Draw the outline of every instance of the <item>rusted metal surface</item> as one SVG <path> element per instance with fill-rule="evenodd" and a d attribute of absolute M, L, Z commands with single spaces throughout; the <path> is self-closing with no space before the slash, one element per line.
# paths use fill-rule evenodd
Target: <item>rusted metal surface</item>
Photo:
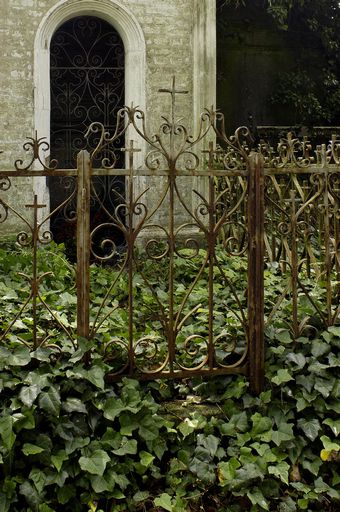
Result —
<path fill-rule="evenodd" d="M 89 315 L 90 299 L 90 275 L 89 271 L 90 259 L 90 211 L 91 189 L 91 177 L 90 156 L 87 151 L 83 150 L 78 154 L 77 163 L 78 174 L 77 179 L 77 268 L 77 335 L 87 339 L 89 338 L 89 325 L 90 319 Z"/>
<path fill-rule="evenodd" d="M 277 315 L 284 315 L 286 326 L 295 341 L 310 328 L 310 319 L 315 316 L 324 326 L 338 322 L 340 312 L 339 301 L 339 195 L 340 141 L 335 137 L 326 145 L 314 148 L 306 138 L 300 140 L 289 133 L 280 139 L 275 147 L 262 141 L 253 148 L 248 128 L 240 127 L 231 138 L 225 134 L 223 114 L 209 109 L 201 115 L 198 133 L 192 137 L 178 118 L 176 96 L 185 92 L 173 80 L 171 88 L 160 91 L 170 95 L 170 114 L 165 117 L 157 133 L 148 134 L 145 114 L 137 106 L 125 107 L 118 112 L 116 128 L 110 132 L 96 122 L 89 127 L 88 136 L 96 135 L 98 143 L 91 153 L 79 152 L 77 169 L 59 169 L 56 161 L 46 165 L 41 153 L 46 147 L 43 139 L 33 139 L 23 147 L 34 152 L 29 162 L 17 161 L 13 171 L 0 171 L 1 221 L 5 222 L 9 212 L 25 223 L 28 232 L 18 234 L 18 243 L 32 248 L 32 275 L 26 277 L 28 296 L 20 311 L 0 335 L 0 341 L 5 342 L 17 320 L 31 304 L 34 319 L 31 339 L 22 341 L 33 348 L 48 345 L 49 339 L 40 336 L 38 309 L 45 309 L 63 334 L 76 346 L 77 335 L 93 341 L 102 351 L 111 368 L 108 378 L 113 380 L 127 374 L 143 379 L 203 375 L 243 374 L 249 376 L 252 392 L 259 393 L 263 384 L 264 337 Z M 58 209 L 67 208 L 70 201 L 77 201 L 77 332 L 73 332 L 48 305 L 40 292 L 40 284 L 45 276 L 38 273 L 39 244 L 51 242 L 48 222 L 53 212 L 38 221 L 40 205 L 36 196 L 27 209 L 33 212 L 33 220 L 27 218 L 10 204 L 10 181 L 17 176 L 62 176 L 76 179 L 77 185 Z M 93 176 L 125 176 L 126 195 L 115 189 L 115 206 L 106 204 L 96 190 Z M 89 300 L 93 284 L 90 277 L 90 260 L 101 265 L 108 261 L 113 274 L 99 302 Z M 277 273 L 280 284 L 275 296 L 267 297 L 263 277 L 264 268 Z M 89 213 L 92 198 L 105 213 L 105 221 L 91 229 Z M 152 204 L 146 198 L 148 186 L 142 189 L 135 182 L 140 177 L 151 177 L 158 188 Z M 117 168 L 117 141 L 129 134 L 125 144 L 126 168 Z M 178 264 L 192 265 L 195 269 L 184 283 L 178 282 Z M 312 287 L 319 284 L 326 295 L 326 311 L 321 308 Z M 228 265 L 237 260 L 245 272 L 244 286 L 239 274 L 231 275 Z M 187 180 L 185 188 L 181 184 L 184 177 L 204 180 L 205 191 Z M 137 293 L 145 298 L 146 306 L 142 313 L 136 306 Z M 117 317 L 124 319 L 125 330 L 122 335 L 114 322 Z M 148 149 L 140 166 L 141 140 Z M 163 289 L 158 291 L 155 275 L 162 276 Z M 118 234 L 125 250 L 118 249 L 116 241 Z M 122 281 L 127 284 L 122 298 L 120 287 Z M 95 242 L 100 235 L 103 242 L 99 249 Z M 202 281 L 207 284 L 203 295 L 200 291 Z M 103 335 L 111 330 L 113 334 L 109 339 Z M 147 321 L 152 330 L 143 330 Z M 152 305 L 152 311 L 147 310 L 148 299 Z M 98 155 L 104 155 L 99 166 Z"/>
<path fill-rule="evenodd" d="M 247 217 L 248 233 L 248 325 L 249 347 L 249 357 L 250 361 L 249 368 L 250 386 L 252 391 L 257 394 L 263 389 L 264 377 L 264 174 L 263 159 L 260 154 L 253 152 L 249 156 L 248 162 L 249 168 L 249 180 Z"/>

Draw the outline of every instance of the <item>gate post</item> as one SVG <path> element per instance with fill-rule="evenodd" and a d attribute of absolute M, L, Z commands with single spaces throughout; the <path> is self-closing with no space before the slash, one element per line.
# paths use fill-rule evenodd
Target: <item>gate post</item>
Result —
<path fill-rule="evenodd" d="M 77 268 L 76 272 L 77 278 L 77 336 L 88 339 L 89 335 L 89 283 L 90 279 L 89 275 L 90 253 L 90 198 L 91 176 L 91 169 L 90 154 L 85 150 L 78 152 L 77 163 L 77 240 Z"/>
<path fill-rule="evenodd" d="M 253 151 L 248 158 L 248 170 L 249 174 L 248 185 L 248 203 L 247 207 L 248 241 L 248 331 L 249 369 L 250 391 L 255 394 L 259 394 L 262 391 L 264 383 L 264 161 L 262 155 Z"/>

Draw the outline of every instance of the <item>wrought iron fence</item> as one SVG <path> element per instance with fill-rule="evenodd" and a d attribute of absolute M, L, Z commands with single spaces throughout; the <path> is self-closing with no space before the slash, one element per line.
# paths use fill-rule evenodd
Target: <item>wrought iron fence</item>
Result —
<path fill-rule="evenodd" d="M 170 117 L 164 117 L 158 133 L 148 134 L 144 112 L 137 107 L 125 107 L 118 112 L 116 130 L 109 134 L 99 123 L 92 123 L 86 137 L 97 136 L 96 148 L 90 152 L 79 151 L 76 169 L 60 169 L 56 161 L 46 162 L 42 153 L 49 148 L 44 139 L 32 138 L 23 146 L 30 156 L 27 162 L 16 160 L 13 170 L 0 171 L 0 203 L 2 224 L 13 214 L 26 227 L 17 235 L 17 244 L 31 249 L 32 263 L 30 275 L 21 275 L 27 287 L 27 293 L 18 311 L 3 323 L 0 342 L 5 343 L 14 339 L 32 348 L 57 345 L 58 336 L 77 347 L 77 338 L 85 338 L 99 347 L 111 369 L 107 378 L 116 379 L 128 375 L 146 379 L 200 375 L 243 374 L 249 377 L 252 390 L 257 393 L 262 389 L 264 366 L 264 333 L 269 331 L 276 316 L 296 340 L 315 327 L 315 322 L 327 326 L 339 321 L 340 266 L 339 235 L 340 141 L 336 136 L 327 144 L 313 148 L 306 138 L 300 140 L 289 133 L 274 147 L 262 141 L 254 147 L 248 128 L 240 127 L 231 138 L 225 134 L 223 114 L 209 109 L 202 114 L 197 135 L 193 138 L 176 116 L 176 94 L 184 92 L 177 90 L 173 79 L 172 88 L 160 90 L 171 95 Z M 53 273 L 41 271 L 41 261 L 46 257 L 40 249 L 53 241 L 48 222 L 57 211 L 64 212 L 70 223 L 76 223 L 76 287 L 77 305 L 74 319 L 65 321 L 61 312 L 53 308 L 46 297 L 46 289 L 53 286 Z M 56 176 L 65 179 L 69 195 L 55 210 L 40 218 L 39 213 L 43 206 L 35 195 L 25 209 L 34 213 L 31 218 L 11 203 L 11 185 L 14 177 L 41 177 Z M 94 183 L 97 176 L 125 176 L 125 195 L 118 189 L 112 208 L 105 203 Z M 98 285 L 92 279 L 94 265 L 110 264 L 106 278 L 100 282 L 101 298 L 97 297 Z M 128 134 L 129 138 L 123 151 L 127 154 L 125 168 L 115 168 L 118 161 L 116 141 Z M 91 219 L 91 203 L 93 199 L 105 213 L 105 221 L 93 226 Z M 159 184 L 153 202 L 146 199 L 150 187 L 135 181 L 143 177 Z M 277 274 L 277 292 L 269 296 L 266 291 L 266 272 Z M 18 324 L 25 315 L 30 316 L 30 333 L 22 336 Z M 47 333 L 46 321 L 59 333 L 55 338 Z M 315 292 L 316 286 L 326 298 L 324 308 Z M 138 155 L 144 143 L 146 148 L 142 166 Z M 93 166 L 101 154 L 101 168 Z"/>

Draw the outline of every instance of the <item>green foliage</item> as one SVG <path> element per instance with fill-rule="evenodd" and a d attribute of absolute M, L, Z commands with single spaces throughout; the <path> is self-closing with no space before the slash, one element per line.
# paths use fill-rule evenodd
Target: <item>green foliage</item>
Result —
<path fill-rule="evenodd" d="M 312 511 L 335 512 L 339 507 L 337 464 L 339 460 L 339 386 L 337 375 L 339 366 L 340 326 L 334 326 L 293 342 L 289 330 L 281 325 L 288 310 L 283 310 L 267 333 L 265 390 L 258 398 L 249 394 L 245 377 L 221 377 L 203 381 L 198 378 L 179 383 L 155 382 L 143 384 L 127 378 L 116 384 L 109 384 L 104 380 L 109 367 L 102 359 L 99 346 L 93 350 L 89 366 L 82 360 L 89 347 L 87 340 L 79 340 L 77 351 L 60 337 L 58 358 L 53 348 L 42 348 L 31 353 L 14 335 L 0 351 L 0 510 L 4 512 L 89 512 L 167 511 L 174 512 L 216 511 L 220 512 L 261 511 Z M 21 281 L 10 275 L 12 266 L 23 272 L 29 263 L 29 256 L 15 257 L 2 253 L 4 293 L 2 322 L 20 305 Z M 52 301 L 70 320 L 74 305 L 71 296 L 72 270 L 57 250 L 58 267 L 51 254 L 50 262 L 55 268 L 58 293 L 51 293 Z M 191 260 L 185 260 L 175 268 L 189 281 L 196 272 Z M 270 295 L 278 286 L 276 271 L 266 271 L 266 293 Z M 241 291 L 242 260 L 235 258 L 235 266 L 228 269 L 230 279 L 238 280 Z M 97 289 L 112 269 L 98 269 Z M 183 406 L 174 411 L 167 406 L 177 398 Z M 152 300 L 145 290 L 140 287 L 143 299 Z M 122 318 L 117 323 L 117 329 L 124 329 Z M 190 408 L 190 395 L 197 406 Z M 124 282 L 119 287 L 124 298 Z M 204 325 L 204 313 L 198 323 Z M 158 274 L 153 279 L 161 285 Z"/>
<path fill-rule="evenodd" d="M 340 4 L 337 0 L 222 0 L 218 4 L 220 8 L 227 6 L 237 8 L 255 4 L 261 10 L 265 9 L 274 20 L 279 30 L 289 31 L 293 34 L 298 32 L 303 33 L 305 38 L 313 39 L 313 45 L 317 50 L 318 60 L 317 69 L 310 64 L 310 54 L 304 55 L 304 48 L 300 48 L 299 60 L 296 64 L 296 69 L 278 76 L 271 99 L 272 103 L 287 106 L 294 115 L 296 124 L 314 124 L 318 123 L 329 124 L 338 124 L 340 119 L 340 60 L 339 56 L 340 40 Z"/>

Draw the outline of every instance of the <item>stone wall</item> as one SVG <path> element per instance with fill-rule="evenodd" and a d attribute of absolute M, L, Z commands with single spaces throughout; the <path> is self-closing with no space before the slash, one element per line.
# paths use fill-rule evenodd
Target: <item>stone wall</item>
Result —
<path fill-rule="evenodd" d="M 27 135 L 32 136 L 34 129 L 34 39 L 40 22 L 49 9 L 60 2 L 53 0 L 1 0 L 0 37 L 1 52 L 0 57 L 0 144 L 5 153 L 2 157 L 2 165 L 10 165 L 13 155 L 17 155 L 21 143 Z M 192 81 L 193 77 L 191 44 L 193 16 L 191 0 L 119 0 L 132 12 L 139 23 L 145 36 L 146 46 L 146 102 L 149 116 L 156 120 L 169 104 L 166 97 L 157 93 L 158 89 L 170 85 L 171 75 L 176 74 L 178 84 L 190 91 L 189 95 L 179 98 L 179 107 L 184 117 L 190 118 L 192 102 Z M 101 0 L 96 0 L 99 5 Z"/>
<path fill-rule="evenodd" d="M 36 128 L 34 76 L 34 52 L 35 38 L 39 25 L 51 8 L 60 4 L 76 2 L 80 8 L 84 0 L 1 0 L 0 35 L 0 150 L 4 151 L 0 158 L 1 169 L 10 169 L 13 165 L 13 161 L 23 155 L 22 145 L 27 136 L 32 136 Z M 196 0 L 116 0 L 112 0 L 114 4 L 127 8 L 138 22 L 144 35 L 146 45 L 145 82 L 145 106 L 148 116 L 150 129 L 155 129 L 159 125 L 161 115 L 169 110 L 170 100 L 168 95 L 158 93 L 158 88 L 170 86 L 172 75 L 176 75 L 177 85 L 189 91 L 188 95 L 178 95 L 178 110 L 189 126 L 192 125 L 193 102 L 194 51 L 192 43 L 195 20 L 195 10 Z M 12 195 L 16 203 L 21 203 L 32 194 L 33 185 L 31 179 L 22 179 L 17 186 L 12 186 Z M 92 0 L 98 9 L 102 0 Z M 200 41 L 196 38 L 196 44 L 205 44 L 204 40 Z M 196 91 L 201 88 L 196 83 Z M 50 135 L 39 133 L 39 136 Z"/>

